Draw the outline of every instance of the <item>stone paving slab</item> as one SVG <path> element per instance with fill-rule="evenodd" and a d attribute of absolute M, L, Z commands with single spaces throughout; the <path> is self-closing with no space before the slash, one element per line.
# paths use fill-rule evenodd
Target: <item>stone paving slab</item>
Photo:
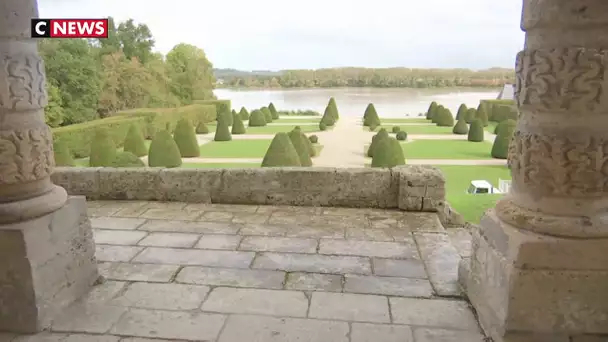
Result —
<path fill-rule="evenodd" d="M 89 212 L 96 234 L 96 251 L 100 272 L 106 280 L 92 289 L 89 294 L 69 307 L 53 322 L 51 332 L 36 336 L 19 336 L 19 342 L 152 342 L 195 341 L 226 342 L 240 341 L 313 342 L 341 341 L 348 342 L 408 342 L 480 342 L 482 337 L 472 312 L 456 287 L 456 269 L 461 256 L 470 256 L 469 232 L 464 229 L 452 230 L 443 228 L 435 214 L 402 212 L 394 210 L 276 206 L 257 206 L 186 203 L 93 201 L 89 203 Z M 0 342 L 7 339 L 14 339 L 13 335 L 0 335 Z"/>

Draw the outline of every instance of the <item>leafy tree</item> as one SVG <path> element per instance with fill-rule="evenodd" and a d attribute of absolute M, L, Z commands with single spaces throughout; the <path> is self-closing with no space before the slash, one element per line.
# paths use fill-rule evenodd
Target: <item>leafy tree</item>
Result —
<path fill-rule="evenodd" d="M 53 140 L 53 147 L 55 163 L 56 166 L 76 166 L 71 152 L 68 147 L 69 146 L 58 139 Z"/>
<path fill-rule="evenodd" d="M 264 167 L 280 167 L 301 166 L 300 159 L 298 154 L 287 133 L 277 133 L 273 139 L 263 159 L 261 166 Z"/>
<path fill-rule="evenodd" d="M 98 118 L 97 111 L 97 104 L 100 92 L 100 76 L 94 48 L 90 46 L 86 40 L 78 39 L 45 39 L 40 41 L 40 53 L 45 62 L 46 75 L 50 84 L 57 87 L 63 111 L 62 125 L 80 123 Z"/>
<path fill-rule="evenodd" d="M 273 103 L 271 102 L 268 107 L 269 110 L 271 114 L 271 118 L 274 120 L 280 119 L 279 118 L 279 114 L 276 109 Z"/>
<path fill-rule="evenodd" d="M 141 157 L 147 155 L 148 149 L 145 144 L 145 142 L 142 130 L 136 125 L 132 124 L 129 129 L 125 138 L 123 146 L 123 150 L 131 153 L 138 157 Z"/>
<path fill-rule="evenodd" d="M 473 122 L 470 126 L 468 134 L 468 140 L 474 142 L 480 142 L 484 141 L 484 130 L 483 123 L 478 119 Z"/>
<path fill-rule="evenodd" d="M 466 113 L 468 109 L 466 105 L 464 103 L 459 106 L 456 117 L 456 120 L 459 120 L 461 117 L 466 116 Z"/>
<path fill-rule="evenodd" d="M 301 130 L 295 129 L 288 133 L 289 138 L 295 149 L 298 155 L 300 162 L 301 166 L 312 166 L 311 151 L 308 146 L 308 140 L 302 134 Z"/>
<path fill-rule="evenodd" d="M 215 80 L 212 65 L 207 58 L 205 52 L 201 49 L 195 46 L 183 43 L 179 43 L 166 56 L 167 73 L 171 81 L 171 90 L 182 103 L 190 103 L 194 100 L 205 100 L 215 98 L 212 91 Z"/>
<path fill-rule="evenodd" d="M 161 167 L 172 168 L 182 166 L 182 160 L 179 148 L 167 130 L 162 130 L 157 132 L 152 141 L 149 149 L 148 160 L 148 165 L 151 167 Z"/>
<path fill-rule="evenodd" d="M 185 118 L 181 118 L 177 123 L 175 129 L 174 136 L 174 140 L 180 152 L 181 157 L 185 158 L 194 157 L 200 157 L 200 152 L 199 145 L 196 136 L 195 130 L 191 122 Z"/>
<path fill-rule="evenodd" d="M 51 127 L 59 127 L 64 120 L 64 116 L 63 101 L 58 87 L 49 82 L 47 84 L 47 90 L 48 96 L 47 105 L 44 110 L 45 118 L 45 123 Z"/>
<path fill-rule="evenodd" d="M 111 166 L 115 158 L 116 154 L 116 146 L 109 133 L 106 129 L 97 129 L 92 139 L 91 144 L 90 157 L 89 161 L 89 165 L 93 167 L 107 167 Z"/>

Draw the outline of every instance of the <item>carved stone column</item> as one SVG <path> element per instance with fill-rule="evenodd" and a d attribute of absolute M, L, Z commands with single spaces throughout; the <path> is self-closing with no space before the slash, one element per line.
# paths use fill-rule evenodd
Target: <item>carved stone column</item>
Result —
<path fill-rule="evenodd" d="M 477 311 L 484 330 L 497 342 L 549 342 L 608 341 L 608 0 L 524 0 L 522 26 L 526 33 L 525 49 L 517 55 L 516 66 L 517 79 L 516 94 L 520 115 L 509 157 L 513 181 L 510 193 L 482 218 L 480 229 L 473 234 L 473 253 L 469 265 L 460 265 L 468 296 Z"/>
<path fill-rule="evenodd" d="M 45 124 L 43 109 L 47 102 L 44 65 L 38 53 L 36 40 L 30 39 L 30 19 L 37 16 L 36 1 L 3 0 L 0 4 L 0 224 L 14 222 L 41 216 L 52 212 L 63 206 L 68 198 L 64 189 L 51 184 L 50 177 L 54 163 L 51 132 Z"/>
<path fill-rule="evenodd" d="M 43 108 L 46 104 L 45 79 L 45 70 L 37 49 L 37 42 L 30 38 L 30 19 L 38 16 L 36 0 L 0 0 L 0 331 L 35 332 L 48 326 L 54 317 L 69 304 L 87 292 L 98 277 L 91 228 L 86 213 L 86 203 L 83 197 L 67 197 L 66 190 L 51 183 L 50 176 L 54 163 L 51 132 L 45 124 Z"/>

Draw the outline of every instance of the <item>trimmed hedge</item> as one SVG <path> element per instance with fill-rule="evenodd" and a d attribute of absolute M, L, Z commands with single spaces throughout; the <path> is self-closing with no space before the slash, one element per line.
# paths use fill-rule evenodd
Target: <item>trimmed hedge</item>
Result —
<path fill-rule="evenodd" d="M 380 139 L 377 144 L 372 161 L 371 166 L 374 167 L 387 168 L 391 168 L 396 166 L 405 164 L 405 160 L 403 151 L 400 143 L 394 138 L 390 137 L 386 139 Z"/>
<path fill-rule="evenodd" d="M 136 125 L 132 124 L 129 129 L 123 145 L 123 150 L 131 153 L 138 157 L 146 156 L 148 152 L 142 132 L 140 128 Z"/>
<path fill-rule="evenodd" d="M 314 143 L 318 143 L 318 136 L 316 135 L 313 135 L 309 136 L 309 138 L 310 142 L 314 144 Z"/>
<path fill-rule="evenodd" d="M 111 167 L 117 167 L 115 168 L 126 167 L 145 167 L 145 163 L 138 157 L 134 154 L 130 152 L 126 151 L 117 152 L 116 156 L 111 165 Z"/>
<path fill-rule="evenodd" d="M 206 124 L 201 122 L 201 123 L 198 124 L 196 128 L 196 134 L 207 134 L 209 133 L 209 129 L 207 125 Z"/>
<path fill-rule="evenodd" d="M 110 167 L 115 158 L 117 151 L 115 143 L 114 143 L 110 134 L 107 129 L 98 129 L 95 134 L 91 143 L 91 149 L 90 153 L 89 166 L 94 167 Z"/>
<path fill-rule="evenodd" d="M 275 120 L 279 119 L 279 114 L 276 109 L 273 103 L 271 102 L 268 107 L 269 110 L 271 114 L 272 119 Z"/>
<path fill-rule="evenodd" d="M 75 163 L 72 154 L 67 145 L 60 140 L 54 140 L 53 143 L 54 158 L 56 166 L 75 166 Z"/>
<path fill-rule="evenodd" d="M 368 149 L 367 154 L 368 157 L 373 157 L 378 145 L 378 142 L 381 140 L 387 139 L 390 137 L 386 129 L 382 128 L 377 134 L 372 137 L 372 141 Z"/>
<path fill-rule="evenodd" d="M 327 124 L 325 122 L 321 121 L 320 120 L 319 127 L 320 131 L 326 131 L 327 129 Z"/>
<path fill-rule="evenodd" d="M 404 141 L 407 140 L 407 133 L 404 131 L 399 131 L 396 135 L 396 139 L 400 141 Z"/>
<path fill-rule="evenodd" d="M 200 149 L 192 123 L 188 119 L 182 118 L 177 124 L 174 134 L 174 140 L 177 145 L 180 152 L 181 157 L 200 157 Z"/>
<path fill-rule="evenodd" d="M 328 107 L 330 107 L 332 108 L 331 113 L 334 120 L 334 122 L 339 120 L 339 113 L 335 99 L 332 97 L 331 97 L 328 103 Z"/>
<path fill-rule="evenodd" d="M 515 120 L 508 119 L 501 122 L 497 125 L 494 131 L 494 134 L 499 135 L 507 134 L 508 135 L 512 134 L 515 130 L 517 123 Z"/>
<path fill-rule="evenodd" d="M 473 142 L 480 142 L 484 141 L 484 130 L 483 123 L 478 119 L 473 122 L 470 127 L 469 130 L 467 140 Z"/>
<path fill-rule="evenodd" d="M 231 100 L 194 100 L 193 102 L 194 104 L 207 105 L 213 105 L 216 109 L 216 115 L 211 118 L 210 120 L 204 122 L 216 121 L 217 119 L 217 115 L 221 113 L 227 112 L 231 112 Z"/>
<path fill-rule="evenodd" d="M 442 105 L 437 105 L 431 119 L 431 123 L 433 123 L 437 124 L 440 116 L 445 107 Z"/>
<path fill-rule="evenodd" d="M 337 115 L 337 110 L 333 105 L 332 107 L 331 102 L 326 106 L 326 108 L 320 122 L 325 124 L 327 126 L 332 126 L 335 124 Z"/>
<path fill-rule="evenodd" d="M 458 120 L 462 117 L 466 116 L 466 113 L 468 109 L 466 105 L 464 103 L 459 106 L 455 119 Z"/>
<path fill-rule="evenodd" d="M 148 165 L 151 167 L 164 167 L 169 168 L 178 167 L 182 165 L 181 155 L 178 147 L 171 135 L 168 131 L 162 130 L 157 133 L 151 143 L 148 156 Z"/>
<path fill-rule="evenodd" d="M 240 116 L 241 115 L 235 114 L 233 117 L 233 123 L 231 133 L 234 134 L 244 134 L 246 133 L 246 129 Z"/>
<path fill-rule="evenodd" d="M 300 161 L 300 165 L 305 167 L 312 166 L 311 154 L 311 150 L 312 146 L 309 147 L 308 144 L 310 143 L 299 129 L 295 129 L 288 133 L 289 138 L 295 149 L 298 155 Z"/>
<path fill-rule="evenodd" d="M 475 121 L 477 116 L 477 112 L 475 108 L 469 108 L 467 111 L 466 115 L 465 120 L 467 124 L 471 124 Z"/>
<path fill-rule="evenodd" d="M 494 141 L 491 152 L 491 157 L 498 159 L 507 159 L 509 146 L 513 133 L 514 132 L 504 131 L 503 134 L 497 135 Z"/>
<path fill-rule="evenodd" d="M 264 114 L 264 118 L 267 124 L 268 123 L 272 123 L 273 119 L 272 118 L 272 114 L 268 108 L 269 107 L 263 107 L 259 110 Z"/>
<path fill-rule="evenodd" d="M 280 167 L 301 166 L 300 160 L 298 154 L 287 133 L 282 132 L 276 134 L 271 143 L 263 159 L 261 166 L 264 167 Z"/>
<path fill-rule="evenodd" d="M 484 127 L 489 125 L 489 120 L 486 105 L 482 103 L 480 103 L 477 109 L 476 114 L 476 119 L 479 120 L 480 120 Z"/>
<path fill-rule="evenodd" d="M 448 108 L 442 107 L 440 107 L 435 114 L 434 119 L 436 122 L 437 126 L 442 127 L 450 127 L 454 126 L 454 118 L 451 112 Z"/>
<path fill-rule="evenodd" d="M 453 134 L 462 135 L 468 134 L 469 130 L 469 128 L 464 118 L 462 116 L 456 123 L 453 129 Z"/>
<path fill-rule="evenodd" d="M 427 111 L 426 115 L 426 119 L 428 120 L 432 120 L 438 106 L 436 102 L 434 100 L 430 105 Z"/>
<path fill-rule="evenodd" d="M 494 119 L 495 115 L 496 115 L 495 110 L 498 106 L 508 106 L 515 107 L 516 109 L 516 104 L 515 100 L 505 100 L 492 99 L 488 100 L 481 100 L 480 103 L 484 105 L 486 109 L 486 112 L 490 121 L 494 121 L 499 122 L 503 120 L 498 120 Z"/>
<path fill-rule="evenodd" d="M 238 115 L 243 121 L 249 120 L 249 113 L 245 107 L 242 107 Z"/>
<path fill-rule="evenodd" d="M 214 137 L 214 141 L 231 141 L 232 139 L 230 128 L 228 124 L 228 116 L 232 117 L 231 113 L 227 113 L 218 117 L 218 118 L 215 135 Z"/>
<path fill-rule="evenodd" d="M 392 133 L 396 133 L 395 134 L 401 131 L 401 128 L 398 126 L 393 126 L 392 129 Z"/>
<path fill-rule="evenodd" d="M 91 142 L 95 134 L 98 129 L 106 129 L 117 147 L 122 147 L 128 131 L 133 124 L 143 127 L 145 123 L 143 118 L 139 117 L 118 117 L 111 117 L 103 119 L 90 121 L 84 123 L 60 127 L 52 129 L 53 138 L 62 141 L 69 149 L 75 158 L 84 158 L 90 156 Z"/>
<path fill-rule="evenodd" d="M 381 125 L 381 122 L 374 105 L 372 104 L 374 103 L 369 103 L 364 113 L 363 118 L 363 125 L 366 126 L 370 126 L 374 125 L 379 126 Z"/>
<path fill-rule="evenodd" d="M 252 111 L 250 116 L 249 119 L 248 126 L 251 127 L 259 127 L 266 126 L 267 124 L 264 114 L 259 110 L 258 111 L 257 109 Z"/>
<path fill-rule="evenodd" d="M 517 121 L 519 116 L 518 110 L 516 106 L 506 105 L 494 105 L 492 111 L 492 115 L 489 119 L 490 121 L 499 122 L 499 123 L 505 120 L 512 120 Z"/>

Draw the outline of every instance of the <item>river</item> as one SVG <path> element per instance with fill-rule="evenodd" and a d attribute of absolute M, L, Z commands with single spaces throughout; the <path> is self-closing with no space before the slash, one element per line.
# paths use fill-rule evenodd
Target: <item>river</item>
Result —
<path fill-rule="evenodd" d="M 216 89 L 215 93 L 218 99 L 231 99 L 232 107 L 238 111 L 243 106 L 249 109 L 265 106 L 272 102 L 278 110 L 287 110 L 312 109 L 322 113 L 330 97 L 335 97 L 341 115 L 352 116 L 362 116 L 368 103 L 374 103 L 376 110 L 381 117 L 393 117 L 416 116 L 420 113 L 425 113 L 430 103 L 434 101 L 447 107 L 455 114 L 460 104 L 464 103 L 470 107 L 477 107 L 481 99 L 495 99 L 501 89 L 485 89 L 449 88 L 441 89 L 377 88 L 317 88 L 313 89 L 265 90 L 246 90 Z"/>

